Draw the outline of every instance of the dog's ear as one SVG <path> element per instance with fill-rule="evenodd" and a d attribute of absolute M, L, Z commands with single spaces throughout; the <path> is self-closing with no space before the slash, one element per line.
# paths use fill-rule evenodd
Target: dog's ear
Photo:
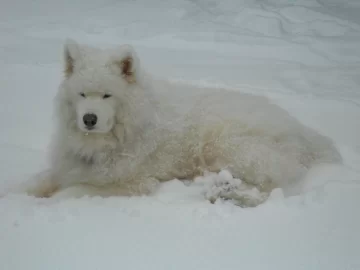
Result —
<path fill-rule="evenodd" d="M 114 62 L 120 72 L 120 74 L 128 83 L 132 83 L 136 82 L 136 76 L 138 65 L 138 61 L 136 53 L 130 45 L 124 45 L 117 49 L 117 51 L 116 55 L 113 59 Z"/>
<path fill-rule="evenodd" d="M 134 63 L 134 59 L 130 56 L 128 56 L 121 60 L 116 63 L 119 67 L 120 69 L 121 75 L 128 83 L 132 83 L 135 82 L 135 74 Z"/>
<path fill-rule="evenodd" d="M 64 71 L 65 75 L 67 78 L 71 76 L 73 74 L 76 62 L 77 61 L 79 60 L 81 56 L 81 52 L 79 46 L 75 41 L 71 39 L 67 39 L 65 42 L 64 49 Z"/>

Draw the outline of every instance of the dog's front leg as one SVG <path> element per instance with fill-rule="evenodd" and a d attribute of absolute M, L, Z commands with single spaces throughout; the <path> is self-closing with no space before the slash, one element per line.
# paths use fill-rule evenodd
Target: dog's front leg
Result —
<path fill-rule="evenodd" d="M 44 171 L 37 174 L 32 177 L 27 181 L 14 189 L 12 192 L 17 193 L 24 193 L 28 195 L 33 196 L 40 198 L 43 198 L 50 197 L 58 188 L 59 187 L 52 172 L 50 171 Z"/>
<path fill-rule="evenodd" d="M 52 197 L 57 198 L 80 198 L 85 196 L 94 197 L 98 196 L 105 198 L 112 197 L 131 196 L 135 196 L 148 195 L 155 191 L 159 183 L 159 181 L 154 178 L 150 178 L 142 179 L 141 178 L 135 181 L 128 181 L 124 182 L 116 181 L 115 183 L 99 185 L 100 184 L 92 184 L 86 183 L 76 184 L 69 186 L 58 192 Z"/>

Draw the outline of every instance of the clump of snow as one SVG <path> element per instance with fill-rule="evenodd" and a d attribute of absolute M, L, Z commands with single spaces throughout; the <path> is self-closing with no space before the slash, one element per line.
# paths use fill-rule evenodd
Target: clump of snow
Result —
<path fill-rule="evenodd" d="M 256 187 L 250 188 L 248 184 L 245 183 L 241 180 L 233 177 L 230 172 L 226 170 L 221 170 L 218 174 L 214 173 L 207 173 L 203 176 L 198 177 L 194 179 L 195 183 L 202 183 L 206 187 L 203 193 L 205 198 L 214 203 L 219 198 L 224 199 L 228 199 L 234 202 L 235 205 L 243 206 L 245 205 L 249 207 L 259 205 L 267 199 L 268 195 L 259 191 Z"/>

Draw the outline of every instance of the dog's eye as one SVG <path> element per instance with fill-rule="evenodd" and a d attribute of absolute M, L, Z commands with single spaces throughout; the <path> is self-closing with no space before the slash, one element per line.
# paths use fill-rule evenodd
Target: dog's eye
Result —
<path fill-rule="evenodd" d="M 85 97 L 85 95 L 82 91 L 80 94 L 80 96 Z"/>
<path fill-rule="evenodd" d="M 103 97 L 103 99 L 106 99 L 111 97 L 111 95 L 109 94 L 104 94 Z"/>

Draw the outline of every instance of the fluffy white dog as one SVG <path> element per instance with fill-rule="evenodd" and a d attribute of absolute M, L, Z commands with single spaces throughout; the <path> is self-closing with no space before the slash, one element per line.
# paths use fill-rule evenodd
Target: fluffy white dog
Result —
<path fill-rule="evenodd" d="M 254 206 L 264 201 L 273 188 L 286 186 L 300 181 L 306 171 L 316 163 L 341 162 L 341 157 L 329 139 L 304 126 L 286 112 L 263 97 L 217 89 L 202 88 L 159 80 L 143 71 L 136 53 L 131 46 L 125 45 L 109 49 L 100 49 L 78 44 L 68 39 L 64 49 L 65 61 L 65 76 L 58 90 L 55 112 L 57 123 L 51 151 L 50 169 L 36 176 L 36 180 L 27 184 L 26 192 L 39 197 L 48 197 L 65 188 L 81 189 L 83 194 L 106 196 L 148 194 L 154 191 L 158 183 L 174 179 L 193 179 L 207 172 L 229 171 L 239 181 L 226 181 L 214 183 L 216 191 L 206 197 L 213 201 L 220 197 L 235 200 L 242 206 Z M 243 192 L 254 188 L 258 191 L 257 195 Z"/>

